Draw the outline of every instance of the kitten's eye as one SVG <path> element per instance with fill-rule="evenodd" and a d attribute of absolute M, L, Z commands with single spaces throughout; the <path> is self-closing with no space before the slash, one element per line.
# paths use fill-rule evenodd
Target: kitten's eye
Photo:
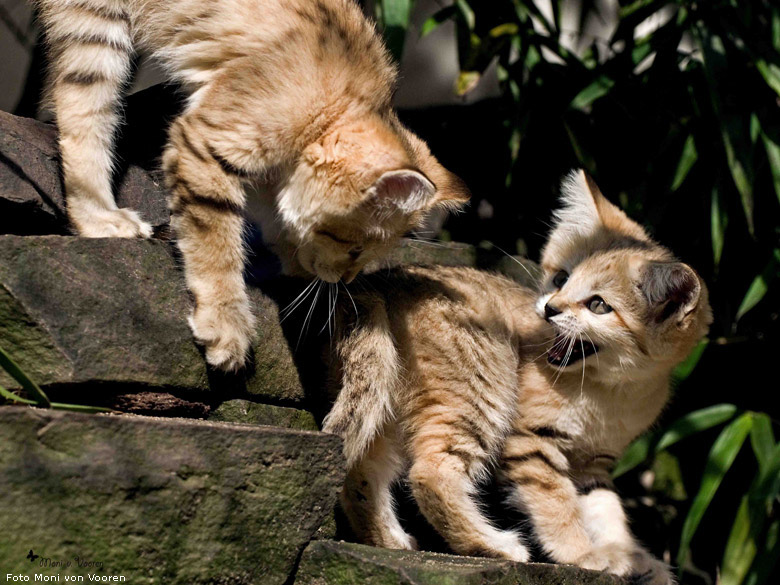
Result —
<path fill-rule="evenodd" d="M 588 301 L 587 306 L 589 310 L 595 314 L 600 315 L 607 314 L 613 310 L 601 297 L 596 296 Z"/>
<path fill-rule="evenodd" d="M 569 275 L 566 271 L 560 270 L 553 277 L 552 282 L 555 287 L 560 289 L 564 286 L 568 279 Z"/>

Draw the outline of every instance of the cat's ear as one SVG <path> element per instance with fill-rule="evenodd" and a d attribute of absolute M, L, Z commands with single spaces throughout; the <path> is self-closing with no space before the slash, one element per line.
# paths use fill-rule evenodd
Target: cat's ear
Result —
<path fill-rule="evenodd" d="M 674 316 L 677 323 L 681 322 L 696 309 L 699 304 L 702 293 L 701 281 L 695 271 L 686 264 L 678 262 L 646 262 L 639 269 L 638 285 L 650 309 L 649 314 L 656 323 L 660 323 Z"/>
<path fill-rule="evenodd" d="M 440 168 L 433 179 L 436 185 L 436 192 L 431 206 L 451 210 L 458 210 L 471 199 L 471 193 L 465 182 L 459 177 L 445 168 L 439 165 Z"/>
<path fill-rule="evenodd" d="M 649 240 L 646 232 L 636 223 L 627 217 L 624 212 L 607 200 L 589 174 L 580 168 L 572 172 L 563 180 L 561 188 L 561 206 L 554 212 L 555 230 L 560 235 L 589 237 L 604 228 L 618 235 L 628 236 L 640 240 Z"/>
<path fill-rule="evenodd" d="M 436 187 L 425 175 L 418 171 L 407 169 L 384 172 L 369 188 L 367 193 L 372 204 L 385 208 L 391 207 L 397 209 L 403 213 L 410 214 L 429 207 L 436 192 Z"/>

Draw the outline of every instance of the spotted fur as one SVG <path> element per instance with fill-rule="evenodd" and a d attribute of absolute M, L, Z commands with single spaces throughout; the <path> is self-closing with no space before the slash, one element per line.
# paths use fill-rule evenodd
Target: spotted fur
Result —
<path fill-rule="evenodd" d="M 184 112 L 171 125 L 163 166 L 171 196 L 172 220 L 185 263 L 186 280 L 197 302 L 190 323 L 211 364 L 227 369 L 242 367 L 255 325 L 242 278 L 245 253 L 242 240 L 247 193 L 270 244 L 276 248 L 287 273 L 315 276 L 331 282 L 352 279 L 367 262 L 386 253 L 405 232 L 419 224 L 431 209 L 457 207 L 469 197 L 464 184 L 437 162 L 423 142 L 402 126 L 390 107 L 397 71 L 376 32 L 353 0 L 36 0 L 51 58 L 49 98 L 57 119 L 69 218 L 80 235 L 91 237 L 150 237 L 152 228 L 134 211 L 117 208 L 111 190 L 113 135 L 120 118 L 118 104 L 130 72 L 131 58 L 136 49 L 155 56 L 171 79 L 181 83 L 189 98 Z"/>
<path fill-rule="evenodd" d="M 573 173 L 565 183 L 563 201 L 542 258 L 544 274 L 538 291 L 525 288 L 503 277 L 465 268 L 405 268 L 383 275 L 384 291 L 355 296 L 361 308 L 356 326 L 345 326 L 339 336 L 333 362 L 340 391 L 323 427 L 344 437 L 350 472 L 341 499 L 355 531 L 366 542 L 393 548 L 414 548 L 415 542 L 398 524 L 388 488 L 406 473 L 421 511 L 456 552 L 525 561 L 529 556 L 520 531 L 498 531 L 482 514 L 474 497 L 479 481 L 496 468 L 508 492 L 508 504 L 526 511 L 538 543 L 553 560 L 622 575 L 643 574 L 644 582 L 657 585 L 673 583 L 669 570 L 634 541 L 608 472 L 627 444 L 653 424 L 667 402 L 671 371 L 706 333 L 711 318 L 706 288 L 694 271 L 681 263 L 603 197 L 584 172 Z M 597 295 L 610 307 L 591 305 Z M 355 360 L 356 352 L 372 358 Z"/>

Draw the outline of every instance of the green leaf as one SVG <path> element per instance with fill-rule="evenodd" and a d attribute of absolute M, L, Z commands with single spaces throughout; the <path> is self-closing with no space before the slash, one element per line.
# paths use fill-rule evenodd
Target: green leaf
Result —
<path fill-rule="evenodd" d="M 711 235 L 713 254 L 713 263 L 716 271 L 720 264 L 725 238 L 725 234 L 728 224 L 728 216 L 722 205 L 722 198 L 719 190 L 717 184 L 713 188 L 711 199 Z"/>
<path fill-rule="evenodd" d="M 772 175 L 774 187 L 776 193 L 779 201 L 780 201 L 780 145 L 776 144 L 767 134 L 762 132 L 762 138 L 769 163 L 770 169 Z"/>
<path fill-rule="evenodd" d="M 403 52 L 404 43 L 410 20 L 411 10 L 413 0 L 381 0 L 379 4 L 379 9 L 380 19 L 384 32 L 385 41 L 391 53 L 396 60 L 400 62 Z"/>
<path fill-rule="evenodd" d="M 735 405 L 725 403 L 704 408 L 685 415 L 670 425 L 661 436 L 655 447 L 656 452 L 666 449 L 685 438 L 723 423 L 731 419 L 737 414 L 738 410 Z"/>
<path fill-rule="evenodd" d="M 780 266 L 780 249 L 774 249 L 772 257 L 763 272 L 755 278 L 751 284 L 736 313 L 735 321 L 739 321 L 744 315 L 758 304 L 765 295 L 769 288 L 769 284 L 778 277 L 778 269 Z"/>
<path fill-rule="evenodd" d="M 776 8 L 772 8 L 772 43 L 775 49 L 780 53 L 780 9 Z"/>
<path fill-rule="evenodd" d="M 478 83 L 481 77 L 480 73 L 476 71 L 461 71 L 456 81 L 455 88 L 455 93 L 459 96 L 463 96 L 474 88 Z"/>
<path fill-rule="evenodd" d="M 724 147 L 726 152 L 728 165 L 735 185 L 739 193 L 748 226 L 749 234 L 754 235 L 754 219 L 753 215 L 754 205 L 751 181 L 745 168 L 734 148 L 729 132 L 723 127 L 722 134 Z"/>
<path fill-rule="evenodd" d="M 4 388 L 5 387 L 0 386 L 0 396 L 8 400 L 9 400 L 30 405 L 34 405 L 38 404 L 35 401 L 22 398 Z"/>
<path fill-rule="evenodd" d="M 760 468 L 748 491 L 742 499 L 725 549 L 721 571 L 721 585 L 739 585 L 744 582 L 749 570 L 762 546 L 761 541 L 762 532 L 780 485 L 780 445 L 775 445 L 769 417 L 762 413 L 752 413 L 754 427 L 751 431 L 751 441 L 760 464 Z M 766 550 L 772 548 L 768 542 L 762 547 Z"/>
<path fill-rule="evenodd" d="M 698 157 L 696 149 L 693 135 L 689 135 L 685 142 L 672 184 L 671 190 L 675 191 L 681 186 Z"/>
<path fill-rule="evenodd" d="M 747 494 L 742 499 L 726 545 L 720 571 L 719 585 L 741 585 L 757 553 L 757 545 L 753 533 L 755 529 L 751 521 Z"/>
<path fill-rule="evenodd" d="M 506 23 L 497 26 L 491 29 L 487 34 L 491 37 L 496 38 L 507 35 L 515 35 L 518 33 L 519 29 L 518 25 L 514 23 Z"/>
<path fill-rule="evenodd" d="M 651 453 L 656 453 L 668 448 L 677 442 L 692 435 L 718 425 L 734 417 L 738 410 L 736 406 L 731 404 L 719 404 L 692 412 L 675 421 L 665 429 L 641 436 L 629 445 L 613 471 L 612 476 L 616 478 L 632 469 L 646 460 Z"/>
<path fill-rule="evenodd" d="M 709 339 L 703 339 L 697 344 L 684 361 L 675 368 L 672 375 L 676 381 L 680 382 L 689 377 L 700 360 L 709 343 Z"/>
<path fill-rule="evenodd" d="M 458 12 L 454 6 L 448 6 L 438 11 L 424 22 L 421 29 L 421 37 L 425 37 L 443 23 L 453 18 Z"/>
<path fill-rule="evenodd" d="M 772 63 L 768 63 L 761 59 L 757 59 L 755 63 L 756 67 L 768 85 L 780 96 L 780 67 L 779 67 Z"/>
<path fill-rule="evenodd" d="M 763 549 L 757 556 L 747 576 L 744 581 L 744 585 L 761 585 L 769 583 L 768 579 L 774 568 L 780 558 L 780 520 L 776 520 L 770 524 L 765 536 Z"/>
<path fill-rule="evenodd" d="M 36 383 L 29 378 L 2 348 L 0 348 L 0 366 L 4 369 L 20 384 L 22 388 L 39 406 L 47 408 L 51 406 L 49 399 Z"/>
<path fill-rule="evenodd" d="M 590 106 L 593 102 L 607 94 L 614 85 L 614 81 L 606 75 L 601 75 L 575 96 L 570 104 L 571 109 L 583 110 Z"/>
<path fill-rule="evenodd" d="M 750 413 L 745 413 L 730 423 L 719 435 L 710 451 L 700 488 L 694 499 L 690 510 L 685 520 L 682 531 L 679 551 L 677 557 L 677 566 L 683 567 L 687 559 L 691 542 L 706 511 L 723 479 L 739 452 L 752 426 L 752 418 Z"/>
<path fill-rule="evenodd" d="M 753 418 L 753 425 L 750 436 L 752 448 L 759 463 L 759 470 L 764 471 L 770 463 L 775 445 L 775 440 L 770 417 L 763 413 L 754 413 Z"/>
<path fill-rule="evenodd" d="M 612 477 L 615 478 L 619 477 L 647 460 L 651 452 L 654 451 L 654 445 L 658 439 L 656 435 L 652 433 L 640 436 L 629 445 L 616 465 L 612 472 Z"/>
<path fill-rule="evenodd" d="M 466 25 L 469 31 L 473 31 L 475 27 L 476 21 L 475 13 L 466 0 L 456 0 L 455 5 L 463 18 Z"/>

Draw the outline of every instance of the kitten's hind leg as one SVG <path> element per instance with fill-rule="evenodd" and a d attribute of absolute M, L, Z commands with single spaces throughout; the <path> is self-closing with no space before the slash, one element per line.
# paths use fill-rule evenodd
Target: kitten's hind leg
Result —
<path fill-rule="evenodd" d="M 40 10 L 52 63 L 50 92 L 59 131 L 59 142 L 68 215 L 79 234 L 89 237 L 149 237 L 152 233 L 151 226 L 142 220 L 136 212 L 118 208 L 112 194 L 113 142 L 118 121 L 120 93 L 130 74 L 132 47 L 129 17 L 119 3 L 102 0 L 87 0 L 73 3 L 55 2 L 41 3 Z"/>
<path fill-rule="evenodd" d="M 163 157 L 167 185 L 171 191 L 172 225 L 183 257 L 186 282 L 194 296 L 195 308 L 189 322 L 196 340 L 205 347 L 207 363 L 227 371 L 237 371 L 245 365 L 255 327 L 255 320 L 251 311 L 244 278 L 245 250 L 243 236 L 245 225 L 243 215 L 245 196 L 238 170 L 224 160 L 212 144 L 222 136 L 221 131 L 204 126 L 196 114 L 191 111 L 177 119 L 171 127 L 169 144 Z"/>
<path fill-rule="evenodd" d="M 355 534 L 361 542 L 387 548 L 415 550 L 417 546 L 415 539 L 402 528 L 396 515 L 391 488 L 404 471 L 404 463 L 391 429 L 385 431 L 384 436 L 377 437 L 363 459 L 349 471 L 341 496 L 341 504 Z"/>
<path fill-rule="evenodd" d="M 475 449 L 470 449 L 454 429 L 442 429 L 442 435 L 432 430 L 417 441 L 414 447 L 415 461 L 409 475 L 414 496 L 424 516 L 445 539 L 456 553 L 471 556 L 485 556 L 526 562 L 530 554 L 517 533 L 498 529 L 484 516 L 474 498 L 476 490 L 475 471 L 486 463 L 475 458 Z"/>

